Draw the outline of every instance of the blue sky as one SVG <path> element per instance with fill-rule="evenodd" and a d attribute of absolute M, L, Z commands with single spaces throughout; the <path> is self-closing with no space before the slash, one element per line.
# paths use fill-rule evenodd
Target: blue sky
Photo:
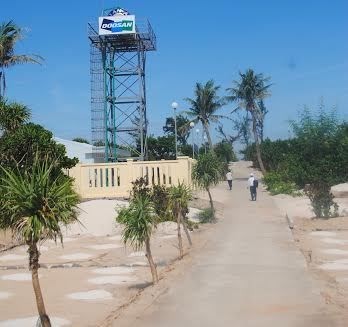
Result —
<path fill-rule="evenodd" d="M 90 103 L 89 42 L 87 36 L 87 23 L 97 19 L 102 7 L 122 6 L 137 16 L 149 18 L 157 36 L 158 52 L 149 53 L 147 59 L 147 82 L 148 114 L 151 133 L 160 134 L 166 117 L 171 115 L 171 102 L 176 99 L 182 111 L 187 108 L 184 98 L 193 96 L 195 82 L 205 82 L 212 78 L 221 88 L 221 96 L 238 76 L 238 72 L 250 68 L 272 78 L 272 96 L 265 101 L 269 112 L 266 122 L 266 136 L 273 138 L 288 136 L 288 120 L 296 118 L 298 112 L 305 104 L 312 108 L 316 108 L 322 96 L 327 107 L 336 106 L 341 117 L 348 118 L 348 0 L 329 1 L 325 0 L 280 0 L 188 1 L 159 1 L 129 0 L 125 1 L 91 0 L 32 1 L 12 0 L 1 4 L 0 21 L 14 20 L 16 24 L 28 29 L 27 37 L 17 47 L 17 53 L 35 53 L 45 57 L 45 62 L 43 66 L 31 65 L 16 66 L 7 70 L 8 98 L 27 104 L 32 109 L 33 120 L 53 131 L 56 136 L 70 139 L 77 136 L 90 138 Z M 232 105 L 223 108 L 220 113 L 229 113 Z M 225 128 L 229 131 L 230 127 L 227 122 Z"/>

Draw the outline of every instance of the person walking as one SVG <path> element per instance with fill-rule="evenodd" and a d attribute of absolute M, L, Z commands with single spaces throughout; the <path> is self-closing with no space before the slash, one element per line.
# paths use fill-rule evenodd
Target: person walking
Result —
<path fill-rule="evenodd" d="M 226 177 L 228 184 L 230 190 L 232 190 L 232 170 L 231 172 L 230 168 L 226 175 Z"/>
<path fill-rule="evenodd" d="M 250 176 L 248 180 L 248 186 L 250 190 L 251 198 L 252 201 L 256 201 L 257 195 L 257 190 L 258 182 L 255 178 L 253 173 L 250 173 Z"/>

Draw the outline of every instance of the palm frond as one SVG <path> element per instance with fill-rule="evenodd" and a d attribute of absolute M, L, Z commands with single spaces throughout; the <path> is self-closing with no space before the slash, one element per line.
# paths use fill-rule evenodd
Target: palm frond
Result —
<path fill-rule="evenodd" d="M 10 228 L 19 237 L 26 242 L 36 242 L 47 238 L 55 240 L 62 237 L 61 227 L 77 221 L 77 205 L 80 199 L 73 189 L 72 180 L 62 174 L 57 176 L 53 173 L 54 163 L 49 163 L 41 160 L 37 157 L 34 162 L 33 167 L 31 172 L 1 168 L 3 177 L 0 187 L 0 197 L 7 199 L 2 204 L 0 208 L 0 226 L 3 228 Z"/>

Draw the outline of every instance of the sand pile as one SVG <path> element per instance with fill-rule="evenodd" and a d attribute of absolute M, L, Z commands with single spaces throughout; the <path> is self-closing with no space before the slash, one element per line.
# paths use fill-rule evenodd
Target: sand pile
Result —
<path fill-rule="evenodd" d="M 79 217 L 80 224 L 76 223 L 69 226 L 64 236 L 81 235 L 106 236 L 112 234 L 120 233 L 121 229 L 119 225 L 115 221 L 117 215 L 116 208 L 128 205 L 128 202 L 124 201 L 114 200 L 93 200 L 84 202 L 79 205 L 80 211 Z"/>
<path fill-rule="evenodd" d="M 334 196 L 334 197 L 339 198 L 348 198 L 348 183 L 344 183 L 336 185 L 331 188 L 331 191 Z"/>

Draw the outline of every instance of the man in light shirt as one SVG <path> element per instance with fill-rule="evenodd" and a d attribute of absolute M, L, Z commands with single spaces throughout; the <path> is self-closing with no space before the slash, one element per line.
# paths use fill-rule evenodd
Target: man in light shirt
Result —
<path fill-rule="evenodd" d="M 254 182 L 255 181 L 254 174 L 252 173 L 250 173 L 250 176 L 248 180 L 248 186 L 250 190 L 251 198 L 252 201 L 256 201 L 257 194 L 257 190 L 256 190 L 257 188 Z"/>
<path fill-rule="evenodd" d="M 231 170 L 229 170 L 226 175 L 226 177 L 228 184 L 230 190 L 232 190 L 232 174 Z"/>

